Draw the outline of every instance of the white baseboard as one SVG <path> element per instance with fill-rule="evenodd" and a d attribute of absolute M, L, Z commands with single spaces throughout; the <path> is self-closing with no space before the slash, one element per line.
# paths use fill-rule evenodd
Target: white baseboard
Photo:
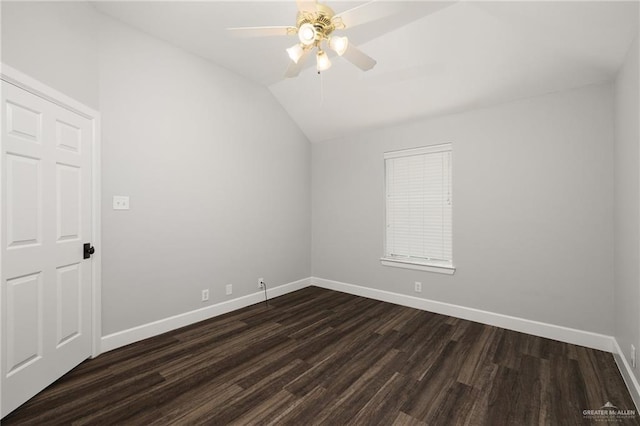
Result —
<path fill-rule="evenodd" d="M 148 338 L 182 327 L 258 303 L 264 300 L 264 294 L 262 291 L 212 305 L 192 311 L 170 317 L 104 336 L 101 340 L 101 351 L 102 353 Z M 269 298 L 277 297 L 310 286 L 311 278 L 305 278 L 300 280 L 268 289 L 267 294 Z"/>
<path fill-rule="evenodd" d="M 406 295 L 315 277 L 310 277 L 269 289 L 268 298 L 277 297 L 313 285 L 324 288 L 427 311 L 495 326 L 516 331 L 609 352 L 618 353 L 615 341 L 611 336 L 540 322 L 442 302 Z M 100 349 L 102 353 L 151 337 L 260 302 L 263 300 L 263 292 L 255 293 L 139 326 L 102 337 Z M 628 374 L 621 366 L 622 375 Z"/>
<path fill-rule="evenodd" d="M 617 365 L 635 403 L 636 409 L 640 408 L 640 386 L 617 341 L 611 336 L 505 315 L 457 305 L 350 284 L 316 277 L 310 277 L 272 288 L 267 290 L 269 298 L 280 296 L 312 285 L 319 287 L 436 313 L 499 327 L 551 339 L 613 353 Z M 182 327 L 255 304 L 264 300 L 262 291 L 241 297 L 118 332 L 102 337 L 100 349 L 102 353 L 148 338 Z"/>
<path fill-rule="evenodd" d="M 406 295 L 330 280 L 315 277 L 311 277 L 311 285 L 364 297 L 454 317 L 525 333 L 537 336 L 609 352 L 613 352 L 613 338 L 610 336 L 551 324 L 515 317 L 472 308 Z"/>
<path fill-rule="evenodd" d="M 614 337 L 613 342 L 613 352 L 614 358 L 624 380 L 635 404 L 637 413 L 640 409 L 640 385 L 633 372 L 632 368 L 619 345 L 618 341 Z"/>

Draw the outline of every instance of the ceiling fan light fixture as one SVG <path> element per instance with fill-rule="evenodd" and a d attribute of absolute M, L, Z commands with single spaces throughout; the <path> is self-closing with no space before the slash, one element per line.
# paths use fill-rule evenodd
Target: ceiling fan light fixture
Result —
<path fill-rule="evenodd" d="M 329 47 L 333 50 L 341 57 L 346 51 L 348 47 L 348 37 L 332 36 L 329 40 Z"/>
<path fill-rule="evenodd" d="M 327 55 L 324 51 L 320 50 L 319 49 L 316 56 L 317 64 L 317 70 L 318 72 L 327 70 L 331 67 L 331 63 Z"/>
<path fill-rule="evenodd" d="M 298 36 L 301 43 L 306 46 L 312 45 L 315 42 L 317 33 L 315 27 L 310 23 L 304 23 L 299 27 L 298 32 Z"/>
<path fill-rule="evenodd" d="M 300 59 L 304 53 L 304 49 L 302 45 L 300 44 L 294 44 L 296 45 L 290 47 L 286 49 L 288 55 L 293 62 L 297 64 Z"/>

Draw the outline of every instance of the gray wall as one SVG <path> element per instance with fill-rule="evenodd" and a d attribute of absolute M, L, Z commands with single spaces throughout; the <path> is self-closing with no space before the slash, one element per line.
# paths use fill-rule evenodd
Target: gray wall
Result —
<path fill-rule="evenodd" d="M 1 11 L 2 51 L 2 62 L 15 68 L 75 99 L 95 109 L 99 107 L 98 80 L 99 71 L 96 27 L 100 17 L 87 2 L 35 2 L 23 1 L 19 2 L 3 1 L 0 4 Z"/>
<path fill-rule="evenodd" d="M 2 61 L 66 94 L 102 111 L 103 336 L 108 334 L 258 291 L 257 279 L 262 276 L 271 287 L 310 276 L 310 143 L 267 90 L 219 67 L 98 14 L 86 3 L 2 3 Z M 112 211 L 112 195 L 130 195 L 131 211 Z M 201 289 L 210 288 L 210 302 L 201 303 Z M 233 284 L 233 296 L 225 296 L 225 284 Z"/>
<path fill-rule="evenodd" d="M 268 91 L 206 61 L 110 20 L 105 20 L 101 36 L 100 103 L 103 131 L 103 329 L 106 334 L 205 306 L 200 300 L 202 288 L 211 288 L 211 303 L 257 292 L 257 278 L 264 277 L 268 285 L 275 286 L 310 276 L 310 144 Z M 130 195 L 131 211 L 111 210 L 112 195 Z M 225 296 L 225 284 L 233 284 L 234 296 Z"/>
<path fill-rule="evenodd" d="M 312 145 L 312 264 L 314 276 L 384 290 L 610 335 L 613 331 L 613 93 L 611 85 L 599 85 L 520 101 L 490 108 L 387 128 L 356 136 Z M 458 269 L 454 276 L 380 266 L 379 259 L 383 252 L 384 201 L 383 182 L 383 152 L 445 142 L 453 143 L 454 262 Z M 422 294 L 413 293 L 413 281 L 422 281 Z"/>
<path fill-rule="evenodd" d="M 266 90 L 171 46 L 102 17 L 84 3 L 2 3 L 2 61 L 97 109 L 103 113 L 103 309 L 105 334 L 202 307 L 200 289 L 211 288 L 211 304 L 224 299 L 224 284 L 234 283 L 234 298 L 255 291 L 257 276 L 264 276 L 272 286 L 311 275 L 413 295 L 413 281 L 423 281 L 422 297 L 607 334 L 614 333 L 613 270 L 613 88 L 605 85 L 530 99 L 481 110 L 403 125 L 313 146 L 312 183 L 309 191 L 310 145 Z M 383 151 L 450 141 L 454 146 L 454 257 L 459 270 L 452 276 L 382 267 L 383 197 L 382 155 Z M 625 207 L 638 197 L 637 179 L 638 159 L 637 150 L 637 103 L 628 94 L 637 84 L 637 71 L 623 71 L 617 83 L 618 175 L 617 214 L 620 218 L 616 247 L 620 262 L 637 262 L 638 237 L 626 237 L 627 222 L 638 231 L 638 216 Z M 638 338 L 638 306 L 638 271 L 624 265 L 616 277 L 616 335 L 623 345 Z M 110 210 L 112 195 L 130 195 L 132 208 L 128 213 Z"/>
<path fill-rule="evenodd" d="M 615 105 L 615 274 L 615 336 L 625 356 L 630 360 L 630 345 L 634 344 L 637 350 L 640 350 L 640 214 L 640 134 L 638 121 L 640 116 L 639 99 L 640 88 L 638 82 L 639 70 L 638 39 L 636 38 L 628 53 L 625 63 L 618 76 L 615 87 L 616 100 Z M 637 366 L 635 372 L 636 377 L 640 378 Z"/>

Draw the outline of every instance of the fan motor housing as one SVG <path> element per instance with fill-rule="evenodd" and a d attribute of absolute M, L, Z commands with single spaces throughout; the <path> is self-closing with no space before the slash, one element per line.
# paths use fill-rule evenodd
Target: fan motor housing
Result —
<path fill-rule="evenodd" d="M 296 26 L 299 29 L 303 24 L 308 23 L 312 24 L 316 30 L 316 42 L 328 37 L 335 29 L 335 24 L 331 21 L 335 13 L 332 9 L 325 5 L 318 3 L 316 5 L 317 12 L 298 11 Z"/>

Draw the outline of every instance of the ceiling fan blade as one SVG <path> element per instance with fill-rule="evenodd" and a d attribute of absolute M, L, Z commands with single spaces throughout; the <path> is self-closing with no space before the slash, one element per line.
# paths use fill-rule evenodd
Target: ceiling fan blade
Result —
<path fill-rule="evenodd" d="M 303 68 L 304 64 L 310 53 L 312 49 L 307 49 L 309 50 L 305 50 L 301 57 L 299 59 L 297 63 L 290 61 L 290 64 L 286 71 L 284 76 L 287 78 L 297 77 Z"/>
<path fill-rule="evenodd" d="M 233 37 L 244 38 L 258 37 L 279 36 L 284 36 L 297 33 L 297 29 L 295 27 L 287 26 L 266 26 L 264 27 L 251 27 L 229 28 L 227 29 Z"/>
<path fill-rule="evenodd" d="M 363 52 L 355 46 L 349 42 L 347 49 L 342 57 L 346 59 L 353 64 L 364 71 L 369 70 L 375 66 L 377 62 L 372 58 Z"/>
<path fill-rule="evenodd" d="M 332 20 L 337 27 L 343 26 L 345 28 L 350 28 L 383 18 L 398 13 L 407 7 L 401 2 L 386 2 L 371 1 L 367 3 L 345 11 L 334 16 Z"/>
<path fill-rule="evenodd" d="M 314 0 L 296 0 L 297 6 L 299 11 L 302 12 L 311 12 L 315 13 L 317 10 L 316 1 Z"/>

